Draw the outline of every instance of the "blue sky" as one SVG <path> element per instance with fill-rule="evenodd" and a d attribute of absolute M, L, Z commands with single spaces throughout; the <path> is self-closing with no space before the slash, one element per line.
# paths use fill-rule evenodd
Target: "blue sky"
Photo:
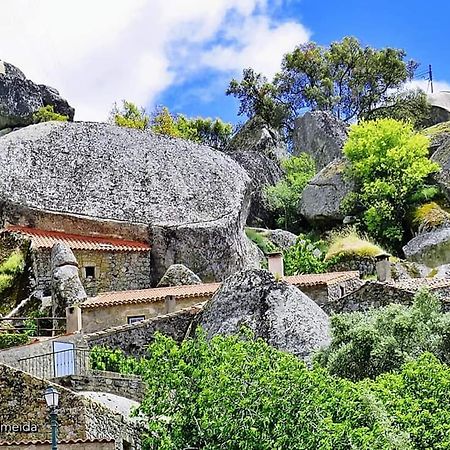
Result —
<path fill-rule="evenodd" d="M 115 101 L 125 99 L 151 110 L 157 105 L 165 104 L 174 112 L 195 116 L 220 117 L 227 121 L 238 122 L 236 101 L 224 95 L 230 78 L 241 76 L 242 68 L 251 67 L 271 77 L 278 69 L 282 56 L 299 44 L 312 40 L 324 45 L 348 35 L 355 35 L 364 44 L 377 47 L 390 46 L 406 49 L 409 57 L 433 66 L 438 89 L 450 89 L 450 33 L 448 29 L 449 5 L 443 0 L 428 2 L 393 0 L 358 1 L 354 0 L 131 0 L 80 0 L 69 2 L 58 0 L 0 0 L 1 11 L 0 20 L 0 58 L 17 66 L 33 81 L 56 87 L 76 109 L 75 120 L 105 121 Z"/>
<path fill-rule="evenodd" d="M 285 2 L 282 7 L 273 7 L 271 14 L 272 18 L 277 21 L 295 20 L 304 25 L 311 33 L 311 40 L 326 45 L 347 35 L 354 35 L 364 44 L 380 48 L 387 46 L 406 49 L 408 57 L 414 59 L 422 64 L 418 71 L 422 71 L 432 64 L 435 80 L 450 81 L 450 29 L 448 23 L 450 12 L 450 3 L 443 0 L 436 0 L 432 2 L 396 0 L 379 0 L 371 1 L 345 0 L 338 1 L 296 0 Z M 227 98 L 224 94 L 227 83 L 222 74 L 213 71 L 209 71 L 200 75 L 192 77 L 188 82 L 171 88 L 157 97 L 157 103 L 164 104 L 175 111 L 189 115 L 218 116 L 233 123 L 243 119 L 236 117 L 237 105 L 233 98 Z M 197 95 L 200 87 L 211 83 L 211 79 L 217 79 L 215 86 L 202 98 Z"/>

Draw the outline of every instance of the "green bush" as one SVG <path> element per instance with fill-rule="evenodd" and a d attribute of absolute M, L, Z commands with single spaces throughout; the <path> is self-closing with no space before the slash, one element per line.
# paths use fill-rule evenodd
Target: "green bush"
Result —
<path fill-rule="evenodd" d="M 109 122 L 110 122 L 119 126 L 143 130 L 146 129 L 149 123 L 150 119 L 143 108 L 139 108 L 133 103 L 122 99 L 122 106 L 120 107 L 115 103 L 110 113 Z"/>
<path fill-rule="evenodd" d="M 149 348 L 148 359 L 140 361 L 135 370 L 143 376 L 147 389 L 139 411 L 148 419 L 148 431 L 144 436 L 146 448 L 164 450 L 190 448 L 216 450 L 224 449 L 261 450 L 315 449 L 328 450 L 401 450 L 450 449 L 450 398 L 448 391 L 450 384 L 450 369 L 430 354 L 424 354 L 418 360 L 407 363 L 398 373 L 385 374 L 374 380 L 355 382 L 333 376 L 318 366 L 308 369 L 304 363 L 292 355 L 277 350 L 246 332 L 239 336 L 217 336 L 208 342 L 200 331 L 195 338 L 186 340 L 180 344 L 158 334 Z"/>
<path fill-rule="evenodd" d="M 40 108 L 33 114 L 33 122 L 38 123 L 52 121 L 68 121 L 68 116 L 62 115 L 54 112 L 54 108 L 52 105 L 48 105 Z"/>
<path fill-rule="evenodd" d="M 16 333 L 0 332 L 0 349 L 4 349 L 16 346 L 23 345 L 27 343 L 29 339 L 28 334 L 24 333 Z"/>
<path fill-rule="evenodd" d="M 313 273 L 321 273 L 326 272 L 329 266 L 337 260 L 335 259 L 325 262 L 323 248 L 326 242 L 322 241 L 313 242 L 301 234 L 294 245 L 284 252 L 284 267 L 286 275 L 291 275 Z"/>
<path fill-rule="evenodd" d="M 246 235 L 253 243 L 257 245 L 260 250 L 265 254 L 268 254 L 277 250 L 277 247 L 266 237 L 260 232 L 254 229 L 250 228 L 246 228 L 245 231 Z"/>
<path fill-rule="evenodd" d="M 349 174 L 355 180 L 358 189 L 353 206 L 362 209 L 363 221 L 368 232 L 377 240 L 393 248 L 398 248 L 404 236 L 404 221 L 406 213 L 414 200 L 426 186 L 425 181 L 430 174 L 438 170 L 439 166 L 428 158 L 428 150 L 429 140 L 424 136 L 413 131 L 412 126 L 392 119 L 380 119 L 375 121 L 363 122 L 351 127 L 349 138 L 344 147 L 344 153 L 350 163 Z"/>
<path fill-rule="evenodd" d="M 332 343 L 328 348 L 321 351 L 317 356 L 317 362 L 328 369 L 332 374 L 358 381 L 366 377 L 374 378 L 382 373 L 397 370 L 406 362 L 419 356 L 425 352 L 431 352 L 443 362 L 450 363 L 450 313 L 441 313 L 441 305 L 439 300 L 427 291 L 420 291 L 416 296 L 412 306 L 392 304 L 380 309 L 374 309 L 364 313 L 359 312 L 335 315 L 331 318 L 332 334 Z"/>
<path fill-rule="evenodd" d="M 8 258 L 4 262 L 0 264 L 0 294 L 8 289 L 12 286 L 17 275 L 21 274 L 23 272 L 25 264 L 23 254 L 20 250 L 15 250 L 17 251 L 12 252 Z"/>
<path fill-rule="evenodd" d="M 315 165 L 313 159 L 307 153 L 303 153 L 296 157 L 292 157 L 285 159 L 282 163 L 282 167 L 285 172 L 284 178 L 274 186 L 269 186 L 264 192 L 265 199 L 269 207 L 277 216 L 277 225 L 296 232 L 298 223 L 300 219 L 298 206 L 303 190 L 315 174 Z"/>

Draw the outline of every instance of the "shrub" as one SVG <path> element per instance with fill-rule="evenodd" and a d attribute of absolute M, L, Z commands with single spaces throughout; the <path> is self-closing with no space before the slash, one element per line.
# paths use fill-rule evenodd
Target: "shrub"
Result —
<path fill-rule="evenodd" d="M 277 250 L 277 247 L 266 237 L 260 232 L 254 229 L 250 228 L 246 228 L 245 231 L 247 237 L 254 243 L 255 243 L 258 247 L 264 254 L 268 254 Z"/>
<path fill-rule="evenodd" d="M 23 272 L 24 266 L 24 258 L 22 252 L 19 250 L 15 250 L 17 251 L 12 252 L 8 258 L 4 262 L 0 264 L 0 294 L 8 289 L 12 286 L 17 275 Z"/>
<path fill-rule="evenodd" d="M 274 186 L 269 186 L 264 192 L 265 199 L 269 207 L 277 216 L 277 222 L 279 226 L 295 231 L 299 219 L 298 206 L 303 190 L 315 174 L 315 165 L 313 159 L 308 154 L 304 153 L 297 157 L 291 157 L 282 161 L 282 167 L 285 172 L 284 179 L 279 182 Z"/>
<path fill-rule="evenodd" d="M 52 121 L 68 121 L 68 116 L 59 114 L 54 112 L 54 108 L 51 104 L 38 109 L 33 115 L 33 122 L 38 123 Z"/>
<path fill-rule="evenodd" d="M 16 333 L 0 332 L 0 349 L 4 349 L 12 347 L 26 344 L 28 341 L 28 334 L 24 333 Z"/>
<path fill-rule="evenodd" d="M 122 99 L 122 106 L 119 108 L 115 102 L 112 109 L 110 113 L 109 121 L 119 126 L 144 130 L 148 126 L 150 119 L 143 108 L 139 108 L 133 103 Z"/>
<path fill-rule="evenodd" d="M 418 207 L 414 210 L 413 215 L 413 225 L 421 232 L 425 231 L 429 231 L 435 228 L 438 228 L 446 224 L 450 223 L 450 214 L 442 208 L 435 202 L 429 202 Z"/>
<path fill-rule="evenodd" d="M 359 312 L 336 315 L 331 318 L 332 334 L 332 344 L 326 349 L 321 351 L 317 356 L 317 361 L 333 374 L 355 380 L 359 380 L 367 377 L 374 378 L 382 373 L 397 370 L 407 361 L 417 357 L 426 352 L 432 352 L 443 362 L 450 363 L 450 313 L 442 314 L 439 300 L 427 291 L 421 291 L 416 296 L 412 306 L 394 304 L 378 309 L 374 309 L 364 313 Z"/>
<path fill-rule="evenodd" d="M 426 187 L 425 180 L 432 173 L 438 170 L 439 166 L 428 158 L 428 150 L 429 140 L 422 135 L 414 132 L 411 125 L 391 119 L 381 119 L 373 121 L 360 123 L 351 127 L 349 138 L 344 147 L 344 153 L 350 162 L 349 174 L 356 182 L 358 191 L 355 204 L 362 208 L 363 221 L 369 233 L 375 238 L 393 248 L 398 248 L 402 241 L 404 233 L 402 224 L 409 206 L 413 203 L 415 197 Z"/>
<path fill-rule="evenodd" d="M 340 232 L 338 232 L 333 234 L 330 239 L 330 245 L 325 257 L 325 261 L 327 261 L 338 258 L 344 258 L 345 259 L 353 257 L 375 257 L 385 252 L 382 248 L 370 241 L 368 237 L 361 235 L 353 228 Z"/>
<path fill-rule="evenodd" d="M 325 245 L 324 241 L 313 242 L 309 239 L 302 235 L 297 238 L 296 244 L 284 252 L 284 266 L 286 275 L 291 275 L 313 273 L 321 273 L 326 272 L 331 263 L 335 263 L 335 258 L 331 261 L 324 261 L 324 254 L 321 248 Z"/>

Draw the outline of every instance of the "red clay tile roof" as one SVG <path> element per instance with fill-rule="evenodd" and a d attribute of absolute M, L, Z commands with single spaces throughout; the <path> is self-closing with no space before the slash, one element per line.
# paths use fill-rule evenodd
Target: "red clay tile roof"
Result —
<path fill-rule="evenodd" d="M 167 296 L 174 296 L 176 300 L 191 298 L 206 299 L 211 297 L 220 286 L 220 283 L 209 283 L 207 284 L 202 284 L 166 287 L 138 290 L 110 292 L 102 293 L 95 297 L 88 299 L 80 305 L 83 308 L 107 307 L 124 304 L 153 303 L 153 302 L 164 301 Z"/>
<path fill-rule="evenodd" d="M 9 226 L 2 231 L 19 233 L 30 238 L 32 245 L 36 248 L 47 248 L 51 249 L 56 242 L 64 242 L 73 250 L 115 251 L 126 251 L 133 252 L 144 251 L 142 252 L 150 251 L 150 245 L 146 243 L 142 242 L 102 237 L 85 236 L 54 231 L 49 231 L 20 226 Z"/>
<path fill-rule="evenodd" d="M 110 438 L 90 439 L 84 439 L 79 438 L 79 439 L 62 440 L 58 440 L 58 444 L 69 444 L 102 443 L 106 443 L 115 442 L 115 440 Z M 31 445 L 40 445 L 51 444 L 51 440 L 33 440 L 27 441 L 24 440 L 20 441 L 0 441 L 0 447 L 6 446 Z"/>
<path fill-rule="evenodd" d="M 107 292 L 88 299 L 80 305 L 83 308 L 107 307 L 124 304 L 129 304 L 150 303 L 162 301 L 168 296 L 174 296 L 176 300 L 191 298 L 198 298 L 199 300 L 211 298 L 221 285 L 221 283 L 208 283 L 202 284 L 167 287 L 128 291 Z M 359 277 L 359 272 L 331 272 L 333 273 L 315 274 L 310 274 L 285 277 L 285 281 L 298 287 L 308 287 L 332 284 L 345 281 Z"/>

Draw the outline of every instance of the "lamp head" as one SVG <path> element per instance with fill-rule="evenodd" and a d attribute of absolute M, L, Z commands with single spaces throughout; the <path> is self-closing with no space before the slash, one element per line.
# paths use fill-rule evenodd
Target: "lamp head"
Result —
<path fill-rule="evenodd" d="M 58 407 L 59 399 L 59 392 L 55 389 L 52 387 L 50 387 L 46 389 L 44 396 L 48 407 L 50 408 L 54 408 Z"/>

